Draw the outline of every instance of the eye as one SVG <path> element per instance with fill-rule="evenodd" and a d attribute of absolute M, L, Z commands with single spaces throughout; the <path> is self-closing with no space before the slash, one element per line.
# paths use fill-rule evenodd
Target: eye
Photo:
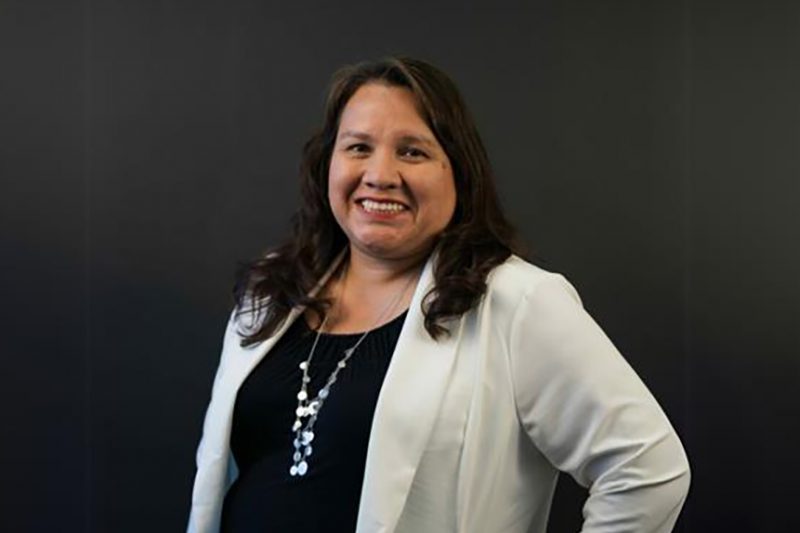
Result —
<path fill-rule="evenodd" d="M 369 145 L 362 143 L 357 143 L 350 145 L 346 146 L 345 151 L 350 153 L 357 154 L 364 154 L 369 153 L 370 149 Z"/>
<path fill-rule="evenodd" d="M 407 146 L 399 149 L 398 153 L 404 157 L 408 157 L 414 159 L 423 159 L 428 158 L 428 154 L 424 151 L 415 147 L 411 146 Z"/>

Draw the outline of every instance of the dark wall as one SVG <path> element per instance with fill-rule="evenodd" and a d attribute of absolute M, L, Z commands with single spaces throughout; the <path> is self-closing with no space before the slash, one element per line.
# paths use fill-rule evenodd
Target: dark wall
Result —
<path fill-rule="evenodd" d="M 295 171 L 302 142 L 318 122 L 326 80 L 339 64 L 401 52 L 429 59 L 456 78 L 473 109 L 498 173 L 503 202 L 545 268 L 562 272 L 577 286 L 587 307 L 660 400 L 683 439 L 693 467 L 693 485 L 679 531 L 789 531 L 795 524 L 793 505 L 797 494 L 800 361 L 800 219 L 798 215 L 800 158 L 800 5 L 790 2 L 544 1 L 512 6 L 439 7 L 428 3 L 329 5 L 317 2 L 288 7 L 259 2 L 7 1 L 0 3 L 0 216 L 2 323 L 0 358 L 2 421 L 2 531 L 176 531 L 184 527 L 193 475 L 193 456 L 217 358 L 235 264 L 282 238 L 296 198 Z M 556 496 L 551 531 L 578 530 L 583 491 L 565 477 Z"/>

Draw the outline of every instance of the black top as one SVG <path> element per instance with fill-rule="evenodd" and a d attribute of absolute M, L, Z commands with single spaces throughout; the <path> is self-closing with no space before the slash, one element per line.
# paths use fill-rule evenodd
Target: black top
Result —
<path fill-rule="evenodd" d="M 222 515 L 222 531 L 233 532 L 353 533 L 355 529 L 371 424 L 379 392 L 406 315 L 404 313 L 388 323 L 370 332 L 337 377 L 319 414 L 314 431 L 313 452 L 308 461 L 308 473 L 302 477 L 292 477 L 289 472 L 292 463 L 295 413 L 302 375 L 299 364 L 307 358 L 316 333 L 309 328 L 302 316 L 297 319 L 242 384 L 235 403 L 231 439 L 231 448 L 240 473 L 225 497 Z M 321 334 L 309 371 L 310 381 L 309 396 L 313 398 L 325 383 L 344 352 L 358 341 L 360 334 Z"/>

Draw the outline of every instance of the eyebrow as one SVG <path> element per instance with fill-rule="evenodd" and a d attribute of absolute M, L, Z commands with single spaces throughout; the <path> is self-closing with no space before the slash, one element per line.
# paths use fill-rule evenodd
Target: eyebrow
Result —
<path fill-rule="evenodd" d="M 433 148 L 437 145 L 430 137 L 406 133 L 400 136 L 399 139 L 401 142 L 412 143 L 418 143 L 430 146 Z M 372 140 L 372 136 L 368 133 L 352 130 L 345 130 L 339 134 L 338 139 L 353 138 L 367 141 Z"/>

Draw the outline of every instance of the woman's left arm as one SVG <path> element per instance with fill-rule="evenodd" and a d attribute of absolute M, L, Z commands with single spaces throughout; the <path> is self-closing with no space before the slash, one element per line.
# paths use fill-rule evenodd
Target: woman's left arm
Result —
<path fill-rule="evenodd" d="M 560 470 L 570 473 L 582 485 L 589 488 L 589 496 L 583 508 L 584 522 L 582 531 L 587 533 L 662 532 L 671 531 L 688 492 L 690 473 L 685 451 L 666 416 L 647 388 L 600 328 L 584 309 L 574 288 L 560 274 L 549 274 L 524 296 L 516 312 L 511 330 L 510 353 L 514 391 L 520 421 L 537 448 Z"/>

